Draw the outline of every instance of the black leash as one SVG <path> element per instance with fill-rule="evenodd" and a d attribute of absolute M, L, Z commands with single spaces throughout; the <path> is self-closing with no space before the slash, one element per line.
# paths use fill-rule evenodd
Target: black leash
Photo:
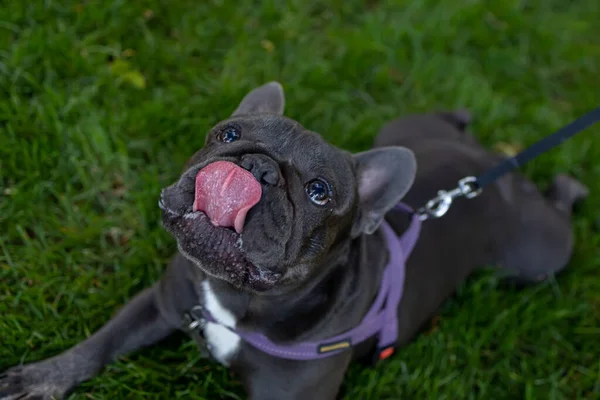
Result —
<path fill-rule="evenodd" d="M 600 106 L 560 129 L 554 133 L 535 143 L 515 156 L 504 160 L 494 167 L 477 177 L 470 176 L 462 179 L 458 182 L 458 187 L 449 191 L 440 190 L 437 197 L 427 202 L 425 206 L 419 209 L 417 212 L 422 220 L 441 217 L 447 212 L 451 205 L 454 198 L 459 197 L 473 198 L 479 195 L 484 187 L 498 179 L 509 172 L 523 165 L 543 153 L 548 151 L 557 146 L 596 123 L 600 120 Z"/>

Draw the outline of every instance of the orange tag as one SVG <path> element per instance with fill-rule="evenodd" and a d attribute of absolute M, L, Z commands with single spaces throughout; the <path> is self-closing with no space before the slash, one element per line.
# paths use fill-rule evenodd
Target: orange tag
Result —
<path fill-rule="evenodd" d="M 382 360 L 386 359 L 392 355 L 394 354 L 394 348 L 392 347 L 388 347 L 380 352 L 379 357 L 380 360 Z"/>

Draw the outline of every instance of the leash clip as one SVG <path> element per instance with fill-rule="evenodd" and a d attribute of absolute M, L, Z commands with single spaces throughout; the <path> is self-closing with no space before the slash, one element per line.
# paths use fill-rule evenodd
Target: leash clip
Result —
<path fill-rule="evenodd" d="M 449 191 L 439 190 L 437 196 L 426 203 L 424 207 L 420 208 L 417 213 L 421 222 L 428 219 L 439 218 L 445 215 L 450 208 L 455 198 L 460 197 L 465 197 L 469 199 L 476 197 L 481 193 L 482 189 L 478 187 L 476 178 L 471 175 L 460 180 L 457 187 Z"/>

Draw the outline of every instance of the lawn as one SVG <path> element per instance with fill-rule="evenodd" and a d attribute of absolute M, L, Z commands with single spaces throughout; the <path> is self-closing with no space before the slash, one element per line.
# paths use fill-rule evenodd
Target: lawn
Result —
<path fill-rule="evenodd" d="M 472 130 L 486 146 L 522 147 L 534 142 L 600 104 L 600 3 L 596 0 L 468 1 L 432 0 L 364 1 L 266 0 L 259 7 L 255 1 L 137 1 L 7 1 L 0 3 L 0 364 L 0 369 L 54 355 L 93 333 L 131 296 L 157 279 L 175 250 L 174 240 L 159 226 L 158 191 L 178 177 L 185 161 L 202 143 L 209 126 L 231 114 L 246 91 L 269 80 L 281 81 L 287 93 L 287 114 L 337 145 L 353 151 L 366 149 L 382 123 L 401 114 L 467 106 L 475 116 Z M 345 399 L 600 399 L 600 124 L 526 166 L 523 171 L 543 188 L 557 172 L 571 173 L 591 188 L 591 196 L 579 207 L 575 221 L 577 248 L 568 270 L 553 281 L 520 291 L 503 285 L 486 273 L 473 278 L 444 305 L 429 331 L 375 370 L 353 365 L 342 390 Z M 223 368 L 200 359 L 192 341 L 180 334 L 156 346 L 124 357 L 96 378 L 80 386 L 69 399 L 244 399 L 243 386 Z"/>

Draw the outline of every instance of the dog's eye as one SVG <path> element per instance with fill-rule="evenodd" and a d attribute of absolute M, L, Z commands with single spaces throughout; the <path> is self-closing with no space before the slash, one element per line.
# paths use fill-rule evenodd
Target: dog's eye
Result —
<path fill-rule="evenodd" d="M 230 143 L 240 139 L 241 135 L 241 133 L 239 129 L 233 126 L 227 126 L 229 127 L 225 127 L 222 131 L 218 133 L 217 138 L 220 141 L 226 143 Z"/>
<path fill-rule="evenodd" d="M 324 205 L 328 203 L 331 199 L 331 190 L 328 184 L 324 180 L 320 179 L 315 179 L 306 184 L 306 192 L 313 203 L 320 205 Z"/>

